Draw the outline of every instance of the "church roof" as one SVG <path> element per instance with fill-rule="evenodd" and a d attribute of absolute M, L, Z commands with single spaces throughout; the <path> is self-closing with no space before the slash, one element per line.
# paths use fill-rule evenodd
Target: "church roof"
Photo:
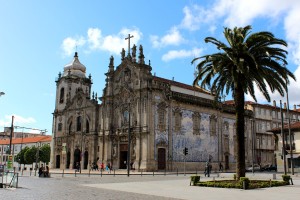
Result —
<path fill-rule="evenodd" d="M 79 77 L 83 77 L 84 79 L 86 71 L 86 67 L 81 63 L 80 62 L 78 58 L 78 54 L 79 53 L 75 52 L 74 58 L 72 62 L 66 65 L 65 64 L 63 76 L 67 76 L 70 72 L 70 75 L 78 76 Z"/>
<path fill-rule="evenodd" d="M 210 95 L 212 94 L 208 91 L 204 89 L 196 87 L 182 83 L 171 80 L 170 80 L 163 78 L 155 76 L 154 75 L 153 80 L 155 80 L 160 81 L 166 83 L 171 84 L 169 85 L 175 86 L 186 89 L 195 91 L 203 93 L 210 94 Z"/>

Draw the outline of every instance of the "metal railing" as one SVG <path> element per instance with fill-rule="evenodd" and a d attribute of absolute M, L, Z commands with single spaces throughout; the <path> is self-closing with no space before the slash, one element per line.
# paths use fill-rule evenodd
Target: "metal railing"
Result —
<path fill-rule="evenodd" d="M 11 172 L 7 171 L 8 172 L 3 172 L 2 175 L 1 179 L 0 188 L 17 188 L 18 186 L 18 177 L 19 177 L 18 173 Z"/>

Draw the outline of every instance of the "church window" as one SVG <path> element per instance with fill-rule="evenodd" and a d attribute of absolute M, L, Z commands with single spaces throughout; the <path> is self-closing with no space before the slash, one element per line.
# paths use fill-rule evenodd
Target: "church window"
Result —
<path fill-rule="evenodd" d="M 81 131 L 81 116 L 78 116 L 77 119 L 77 124 L 76 131 Z"/>
<path fill-rule="evenodd" d="M 192 117 L 193 119 L 193 134 L 195 135 L 199 135 L 200 133 L 200 114 L 198 113 L 194 113 Z"/>
<path fill-rule="evenodd" d="M 234 148 L 234 155 L 236 158 L 237 154 L 237 140 L 236 136 L 237 135 L 233 136 Z"/>
<path fill-rule="evenodd" d="M 230 136 L 226 135 L 224 137 L 224 152 L 229 152 L 229 137 Z"/>
<path fill-rule="evenodd" d="M 60 96 L 59 103 L 63 103 L 64 101 L 64 88 L 61 88 L 60 92 Z"/>
<path fill-rule="evenodd" d="M 229 123 L 228 122 L 224 122 L 223 127 L 224 127 L 224 131 L 223 129 L 225 135 L 229 135 Z"/>
<path fill-rule="evenodd" d="M 69 125 L 69 136 L 71 134 L 72 128 L 72 120 Z"/>
<path fill-rule="evenodd" d="M 86 120 L 86 133 L 89 133 L 89 122 L 90 121 Z"/>
<path fill-rule="evenodd" d="M 62 123 L 58 123 L 58 131 L 62 131 Z"/>
<path fill-rule="evenodd" d="M 212 115 L 210 118 L 210 134 L 212 135 L 216 135 L 216 124 L 217 120 L 215 115 Z"/>
<path fill-rule="evenodd" d="M 166 128 L 166 107 L 165 103 L 160 103 L 158 106 L 158 128 L 160 131 L 164 131 Z"/>
<path fill-rule="evenodd" d="M 158 119 L 159 117 L 158 122 L 158 128 L 161 130 L 163 130 L 165 126 L 165 111 L 159 111 L 158 114 Z"/>

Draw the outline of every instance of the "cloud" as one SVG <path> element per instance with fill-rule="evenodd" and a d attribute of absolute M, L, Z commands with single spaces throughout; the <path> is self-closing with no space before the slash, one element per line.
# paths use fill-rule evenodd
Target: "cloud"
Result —
<path fill-rule="evenodd" d="M 238 0 L 218 0 L 209 8 L 205 12 L 210 11 L 210 14 L 205 18 L 211 21 L 217 20 L 222 17 L 224 18 L 224 24 L 229 27 L 240 26 L 244 26 L 252 23 L 255 18 L 260 17 L 265 17 L 269 18 L 273 20 L 294 6 L 295 3 L 298 3 L 297 0 L 290 0 L 286 1 L 278 0 L 263 0 L 265 1 L 257 0 L 246 0 L 242 1 Z"/>
<path fill-rule="evenodd" d="M 299 91 L 300 89 L 300 83 L 299 81 L 295 81 L 292 79 L 290 79 L 290 83 L 288 86 L 288 91 L 290 110 L 293 104 L 294 105 L 299 105 L 299 93 L 294 91 Z M 281 100 L 283 101 L 281 102 L 287 102 L 287 100 L 286 96 L 282 96 L 277 92 L 273 93 L 269 92 L 272 102 L 274 99 L 277 103 L 278 102 Z M 258 102 L 260 103 L 264 102 L 267 103 L 265 98 L 263 95 L 255 85 L 256 90 L 255 94 Z M 294 73 L 296 80 L 300 80 L 300 67 L 299 65 L 297 69 Z M 246 99 L 249 100 L 253 101 L 252 97 L 250 95 L 246 95 Z"/>
<path fill-rule="evenodd" d="M 74 53 L 76 46 L 79 47 L 83 46 L 86 42 L 84 38 L 82 37 L 75 38 L 69 37 L 68 37 L 64 39 L 62 44 L 61 46 L 63 50 L 64 54 L 64 56 L 69 56 Z"/>
<path fill-rule="evenodd" d="M 90 49 L 97 49 L 101 48 L 101 40 L 102 36 L 101 34 L 101 30 L 96 28 L 89 28 L 87 32 L 87 36 Z"/>
<path fill-rule="evenodd" d="M 14 116 L 14 124 L 16 127 L 16 125 L 20 126 L 24 126 L 36 123 L 36 120 L 32 117 L 23 117 L 19 115 L 15 114 L 11 115 L 5 115 L 4 119 L 0 119 L 0 126 L 6 127 L 10 127 L 12 122 L 12 116 Z"/>
<path fill-rule="evenodd" d="M 213 19 L 217 17 L 210 9 L 205 9 L 205 8 L 195 4 L 191 6 L 185 6 L 183 9 L 184 17 L 181 23 L 178 27 L 178 28 L 182 29 L 186 29 L 190 31 L 195 31 L 200 29 L 201 25 L 206 24 L 207 24 L 213 21 Z"/>
<path fill-rule="evenodd" d="M 196 57 L 197 57 L 201 54 L 202 50 L 203 49 L 195 48 L 192 50 L 180 50 L 178 51 L 174 50 L 170 51 L 162 56 L 162 60 L 166 62 L 174 59 L 182 58 L 193 57 L 191 58 Z"/>
<path fill-rule="evenodd" d="M 115 54 L 119 54 L 122 48 L 125 48 L 126 51 L 128 47 L 128 40 L 125 40 L 125 38 L 128 37 L 128 34 L 135 36 L 131 39 L 131 46 L 138 43 L 142 36 L 142 34 L 139 30 L 138 28 L 134 28 L 130 29 L 126 28 L 121 29 L 119 33 L 115 35 L 110 35 L 104 36 L 102 33 L 101 29 L 95 28 L 89 28 L 87 31 L 87 35 L 86 37 L 82 36 L 73 38 L 71 37 L 64 39 L 62 46 L 65 55 L 70 55 L 74 52 L 74 48 L 77 46 L 81 46 L 86 49 L 86 52 L 96 51 L 97 50 L 106 51 Z"/>
<path fill-rule="evenodd" d="M 289 59 L 291 58 L 293 63 L 297 64 L 298 66 L 294 73 L 297 79 L 300 80 L 300 26 L 298 26 L 300 19 L 300 1 L 296 0 L 289 0 L 285 1 L 279 0 L 246 0 L 242 1 L 238 0 L 217 0 L 205 8 L 198 5 L 187 6 L 183 9 L 184 17 L 181 23 L 178 27 L 192 31 L 198 30 L 204 25 L 208 25 L 207 31 L 208 30 L 213 33 L 215 29 L 214 26 L 218 24 L 232 28 L 236 26 L 243 26 L 251 24 L 256 20 L 268 20 L 268 25 L 275 30 L 274 34 L 277 35 L 276 30 L 277 28 L 282 29 L 282 28 L 277 25 L 283 23 L 283 29 L 285 31 L 286 38 L 285 38 L 289 45 L 288 50 L 292 54 L 289 54 Z M 290 104 L 299 104 L 299 98 L 296 91 L 299 91 L 300 87 L 299 81 L 297 82 L 291 80 L 291 83 L 289 87 L 289 96 Z M 267 102 L 261 93 L 257 92 L 256 94 L 258 102 Z M 271 94 L 272 99 L 277 100 L 281 99 L 283 100 L 287 97 L 282 97 L 277 93 Z M 170 59 L 175 53 L 171 54 L 169 55 Z M 245 98 L 252 100 L 249 96 Z"/>
<path fill-rule="evenodd" d="M 177 28 L 175 27 L 173 27 L 169 32 L 169 33 L 160 38 L 158 36 L 154 35 L 150 36 L 150 39 L 153 47 L 155 48 L 159 48 L 171 45 L 173 45 L 177 46 L 181 44 L 185 41 L 184 39 Z"/>

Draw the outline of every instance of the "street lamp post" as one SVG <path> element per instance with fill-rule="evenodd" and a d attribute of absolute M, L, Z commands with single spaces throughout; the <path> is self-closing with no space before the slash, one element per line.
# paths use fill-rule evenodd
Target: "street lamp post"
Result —
<path fill-rule="evenodd" d="M 280 105 L 281 121 L 281 127 L 282 143 L 282 154 L 284 165 L 284 175 L 288 174 L 287 173 L 286 164 L 286 159 L 285 150 L 286 152 L 285 139 L 284 128 L 283 117 L 282 106 L 282 102 L 280 99 Z"/>
<path fill-rule="evenodd" d="M 84 160 L 83 145 L 83 141 L 85 144 L 85 139 L 86 133 L 83 131 L 81 133 L 81 142 L 80 157 L 80 165 L 79 163 L 80 167 L 80 170 L 79 168 L 81 174 L 81 172 L 82 165 L 84 165 Z M 84 134 L 82 133 L 84 132 Z"/>
<path fill-rule="evenodd" d="M 290 121 L 289 106 L 289 101 L 288 92 L 287 81 L 286 84 L 286 89 L 287 105 L 287 109 L 288 125 L 289 136 L 290 150 L 289 148 L 290 152 L 290 162 L 292 175 L 294 175 L 293 159 L 293 152 L 292 145 L 293 147 L 292 138 L 291 132 Z"/>
<path fill-rule="evenodd" d="M 252 174 L 254 174 L 254 120 L 252 119 L 250 119 L 251 123 L 251 129 L 252 143 Z"/>
<path fill-rule="evenodd" d="M 12 138 L 14 126 L 13 124 L 14 122 L 14 116 L 12 116 L 11 130 L 9 131 L 11 131 L 10 136 L 10 140 L 9 151 L 9 155 L 13 154 L 12 153 Z"/>
<path fill-rule="evenodd" d="M 123 117 L 127 118 L 128 116 L 127 122 L 128 120 L 128 145 L 127 160 L 127 175 L 129 178 L 130 174 L 130 152 L 131 148 L 130 147 L 131 141 L 131 137 L 130 122 L 130 104 L 129 102 L 128 109 L 125 113 L 125 116 Z"/>
<path fill-rule="evenodd" d="M 35 172 L 35 176 L 36 176 L 36 172 L 38 168 L 39 170 L 39 164 L 38 166 L 39 158 L 39 157 L 40 144 L 42 143 L 38 142 L 37 144 L 36 160 Z"/>

